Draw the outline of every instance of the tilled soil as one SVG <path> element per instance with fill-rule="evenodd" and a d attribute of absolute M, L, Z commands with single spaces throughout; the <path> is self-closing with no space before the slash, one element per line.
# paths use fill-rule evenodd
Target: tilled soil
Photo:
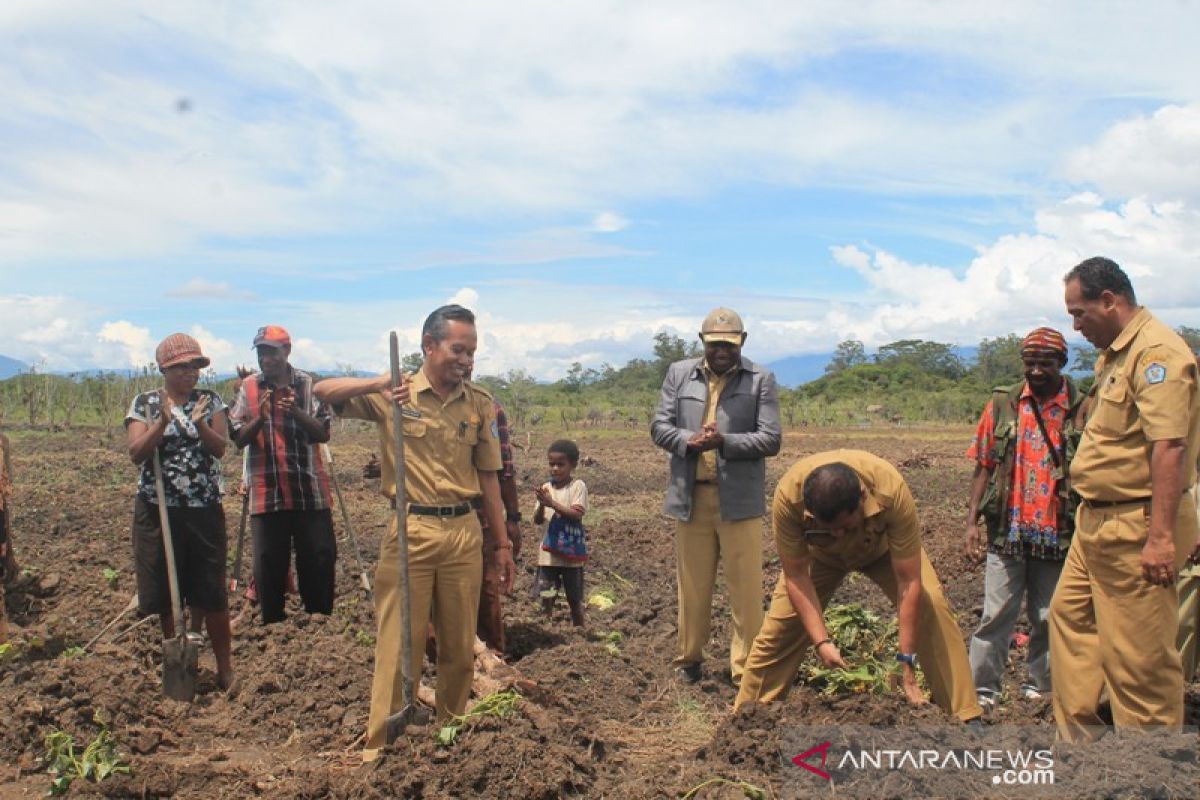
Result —
<path fill-rule="evenodd" d="M 617 600 L 610 611 L 591 610 L 586 631 L 573 629 L 563 606 L 548 620 L 529 596 L 536 533 L 526 526 L 524 565 L 506 611 L 510 664 L 520 673 L 523 698 L 513 716 L 469 719 L 452 747 L 435 743 L 433 726 L 414 728 L 374 764 L 362 765 L 359 755 L 368 707 L 374 632 L 371 603 L 357 585 L 354 555 L 336 514 L 340 543 L 339 597 L 332 617 L 309 616 L 291 599 L 286 623 L 266 627 L 248 613 L 234 631 L 238 689 L 226 695 L 216 690 L 211 653 L 202 654 L 200 693 L 191 705 L 163 699 L 158 669 L 161 641 L 153 619 L 111 643 L 112 633 L 83 656 L 75 651 L 125 606 L 134 590 L 129 532 L 135 471 L 125 456 L 120 431 L 14 432 L 16 541 L 24 573 L 7 597 L 17 654 L 0 665 L 0 797 L 43 795 L 51 783 L 41 762 L 46 734 L 58 728 L 73 734 L 81 749 L 105 721 L 133 773 L 95 784 L 76 781 L 71 791 L 116 797 L 309 798 L 462 797 L 669 797 L 826 796 L 835 788 L 790 762 L 803 742 L 797 726 L 869 726 L 901 748 L 910 729 L 953 724 L 937 707 L 911 708 L 896 696 L 821 696 L 799 685 L 785 702 L 729 714 L 735 691 L 727 680 L 728 608 L 720 583 L 714 602 L 714 636 L 700 684 L 679 683 L 668 667 L 675 641 L 673 524 L 660 515 L 667 461 L 642 432 L 572 430 L 586 458 L 578 473 L 590 486 L 588 592 L 603 589 Z M 866 448 L 895 462 L 911 483 L 921 512 L 925 543 L 966 636 L 979 620 L 983 573 L 959 554 L 970 463 L 963 457 L 969 430 L 872 428 L 788 434 L 782 454 L 770 462 L 770 486 L 801 455 L 835 447 Z M 1195 734 L 1164 742 L 1108 738 L 1095 746 L 1063 750 L 1060 763 L 1095 779 L 1071 784 L 1071 797 L 1198 797 Z M 378 445 L 374 432 L 347 424 L 334 433 L 337 472 L 368 570 L 391 512 L 361 471 Z M 879 797 L 1014 796 L 959 776 L 898 771 Z M 1052 740 L 1052 716 L 1047 702 L 1013 699 L 998 709 L 988 739 L 999 747 L 1022 729 Z M 544 446 L 562 431 L 534 431 L 518 461 L 522 503 L 529 516 L 533 487 L 545 479 Z M 866 580 L 847 582 L 835 597 L 891 613 L 882 594 Z M 764 596 L 771 592 L 779 567 L 766 525 Z M 231 557 L 241 503 L 230 497 L 226 505 Z M 1015 698 L 1024 653 L 1016 651 L 1007 685 Z M 1194 684 L 1188 699 L 1188 723 L 1200 722 L 1200 697 Z M 225 459 L 231 485 L 239 463 Z M 103 570 L 117 570 L 113 589 Z M 841 796 L 853 796 L 854 785 L 842 785 Z"/>

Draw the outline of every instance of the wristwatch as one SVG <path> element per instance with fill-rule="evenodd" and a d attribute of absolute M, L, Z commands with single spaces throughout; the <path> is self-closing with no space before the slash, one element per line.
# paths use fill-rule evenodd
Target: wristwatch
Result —
<path fill-rule="evenodd" d="M 518 522 L 518 523 L 522 521 L 522 515 L 519 511 L 517 512 L 506 512 L 506 520 L 509 522 Z"/>
<path fill-rule="evenodd" d="M 906 663 L 913 668 L 916 669 L 918 665 L 918 656 L 914 653 L 909 653 L 897 652 L 895 657 L 898 662 Z"/>

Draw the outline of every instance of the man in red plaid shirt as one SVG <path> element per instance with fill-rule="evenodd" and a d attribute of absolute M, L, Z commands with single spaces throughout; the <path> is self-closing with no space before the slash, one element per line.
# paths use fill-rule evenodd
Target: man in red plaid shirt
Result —
<path fill-rule="evenodd" d="M 284 598 L 293 545 L 300 596 L 308 613 L 330 614 L 333 608 L 337 545 L 332 526 L 330 484 L 317 446 L 329 439 L 330 411 L 312 394 L 313 376 L 288 364 L 292 344 L 287 330 L 274 324 L 260 328 L 254 340 L 261 372 L 244 379 L 229 417 L 238 447 L 249 447 L 246 479 L 249 493 L 253 544 L 253 573 L 264 624 L 284 620 Z"/>

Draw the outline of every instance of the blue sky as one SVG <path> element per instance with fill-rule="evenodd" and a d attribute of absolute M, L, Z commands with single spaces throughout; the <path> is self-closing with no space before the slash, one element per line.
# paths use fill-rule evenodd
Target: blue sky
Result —
<path fill-rule="evenodd" d="M 314 368 L 383 368 L 390 328 L 413 350 L 424 313 L 450 299 L 472 306 L 480 316 L 479 372 L 525 369 L 542 378 L 558 378 L 576 359 L 591 367 L 645 355 L 657 330 L 691 337 L 710 307 L 732 305 L 749 322 L 748 354 L 762 361 L 831 349 L 841 338 L 862 338 L 870 347 L 913 336 L 965 344 L 1042 324 L 1066 325 L 1058 276 L 1083 257 L 1106 253 L 1126 266 L 1145 302 L 1171 323 L 1200 325 L 1200 55 L 1194 45 L 1200 6 L 1189 2 L 1155 4 L 640 2 L 381 3 L 9 2 L 0 15 L 0 353 L 58 370 L 141 365 L 162 337 L 178 329 L 196 333 L 221 370 L 248 359 L 253 330 L 267 321 L 286 325 L 297 341 L 293 362 Z"/>

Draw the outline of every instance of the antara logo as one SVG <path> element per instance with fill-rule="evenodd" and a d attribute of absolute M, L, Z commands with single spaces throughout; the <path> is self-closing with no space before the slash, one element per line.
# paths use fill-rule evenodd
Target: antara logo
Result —
<path fill-rule="evenodd" d="M 792 758 L 792 763 L 799 767 L 803 768 L 819 776 L 827 781 L 831 780 L 831 775 L 823 769 L 826 763 L 829 748 L 831 747 L 831 741 L 826 741 Z M 815 757 L 818 753 L 820 757 L 820 768 L 808 763 L 808 759 Z"/>

